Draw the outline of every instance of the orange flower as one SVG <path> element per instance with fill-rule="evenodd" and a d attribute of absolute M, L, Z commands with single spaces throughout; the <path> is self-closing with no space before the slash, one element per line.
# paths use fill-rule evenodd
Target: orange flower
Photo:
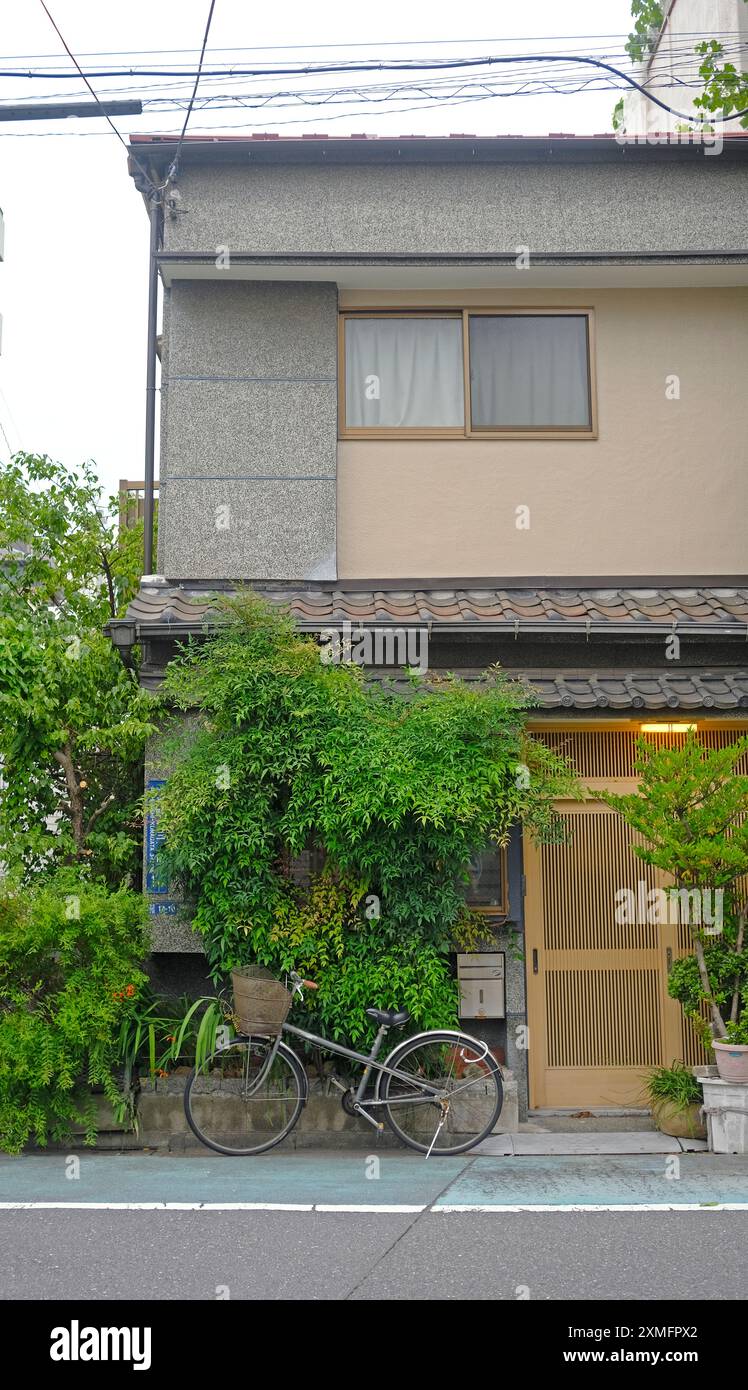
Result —
<path fill-rule="evenodd" d="M 126 988 L 125 993 L 128 998 L 133 996 L 135 993 L 135 985 L 129 984 Z"/>

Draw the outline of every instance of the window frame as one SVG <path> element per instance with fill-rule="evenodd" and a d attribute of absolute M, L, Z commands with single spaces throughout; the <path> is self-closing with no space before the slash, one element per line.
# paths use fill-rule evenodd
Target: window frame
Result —
<path fill-rule="evenodd" d="M 470 911 L 488 918 L 507 919 L 509 912 L 508 856 L 507 846 L 494 846 L 499 861 L 501 878 L 502 899 L 500 904 L 493 904 L 483 905 L 472 903 L 465 893 L 465 904 Z M 491 852 L 489 847 L 484 853 Z"/>
<path fill-rule="evenodd" d="M 595 323 L 594 310 L 591 306 L 468 306 L 423 308 L 414 306 L 402 308 L 359 307 L 340 310 L 338 318 L 338 435 L 341 440 L 412 439 L 523 440 L 596 440 L 598 436 Z M 473 427 L 471 415 L 469 320 L 471 316 L 528 316 L 540 318 L 560 315 L 585 318 L 587 338 L 587 387 L 590 423 L 588 427 L 571 426 Z M 346 393 L 345 342 L 346 324 L 349 319 L 374 318 L 442 318 L 459 319 L 462 323 L 462 360 L 464 403 L 464 422 L 462 427 L 347 427 L 346 422 Z"/>

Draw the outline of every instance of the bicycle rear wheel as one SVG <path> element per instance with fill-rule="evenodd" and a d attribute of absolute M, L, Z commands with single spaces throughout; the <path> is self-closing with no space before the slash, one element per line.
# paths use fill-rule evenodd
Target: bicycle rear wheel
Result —
<path fill-rule="evenodd" d="M 384 1072 L 380 1074 L 378 1097 L 385 1102 L 384 1114 L 392 1130 L 409 1147 L 421 1152 L 446 1156 L 465 1152 L 479 1143 L 491 1133 L 499 1117 L 503 1101 L 503 1089 L 499 1065 L 490 1053 L 483 1057 L 484 1046 L 480 1041 L 458 1032 L 444 1031 L 418 1035 L 400 1044 L 387 1059 L 386 1066 L 397 1069 L 402 1075 L 396 1077 Z M 438 1097 L 431 1099 L 425 1096 L 421 1083 L 426 1082 L 438 1091 Z"/>
<path fill-rule="evenodd" d="M 195 1136 L 212 1150 L 231 1156 L 251 1156 L 266 1151 L 281 1142 L 297 1122 L 307 1094 L 306 1074 L 300 1061 L 291 1048 L 281 1042 L 273 1056 L 274 1038 L 242 1037 L 217 1050 L 192 1072 L 187 1083 L 184 1098 L 186 1119 Z"/>

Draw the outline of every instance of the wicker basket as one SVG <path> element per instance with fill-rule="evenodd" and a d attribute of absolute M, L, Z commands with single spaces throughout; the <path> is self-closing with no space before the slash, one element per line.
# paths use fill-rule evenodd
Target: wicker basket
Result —
<path fill-rule="evenodd" d="M 262 966 L 249 966 L 232 971 L 232 982 L 234 997 L 234 1010 L 238 1027 L 243 1034 L 276 1035 L 280 1032 L 291 1005 L 291 993 Z"/>

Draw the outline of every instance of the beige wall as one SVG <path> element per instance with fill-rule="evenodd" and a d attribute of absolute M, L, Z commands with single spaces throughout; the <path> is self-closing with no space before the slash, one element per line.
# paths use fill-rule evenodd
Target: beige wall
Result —
<path fill-rule="evenodd" d="M 748 289 L 505 293 L 493 300 L 483 291 L 449 295 L 349 293 L 341 296 L 341 307 L 456 304 L 505 305 L 586 305 L 595 309 L 599 439 L 592 441 L 458 440 L 428 441 L 342 440 L 338 446 L 338 572 L 341 579 L 466 577 L 736 575 L 748 572 Z M 666 377 L 680 377 L 680 400 L 666 399 Z M 530 507 L 530 530 L 516 529 L 516 507 Z"/>

